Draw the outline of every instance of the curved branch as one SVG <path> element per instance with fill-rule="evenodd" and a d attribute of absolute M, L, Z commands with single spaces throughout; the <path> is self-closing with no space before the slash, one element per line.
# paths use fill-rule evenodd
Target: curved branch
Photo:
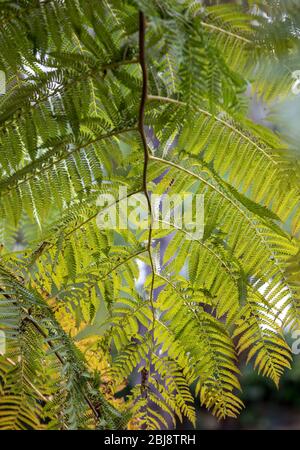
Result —
<path fill-rule="evenodd" d="M 146 63 L 145 44 L 145 39 L 146 23 L 144 14 L 140 11 L 139 16 L 139 37 L 140 63 L 142 71 L 142 78 L 143 82 L 142 87 L 142 92 L 139 113 L 138 127 L 141 137 L 143 145 L 144 153 L 143 182 L 143 188 L 144 194 L 147 200 L 148 207 L 148 211 L 150 218 L 147 249 L 148 251 L 152 274 L 152 278 L 150 290 L 150 301 L 153 318 L 153 330 L 154 332 L 155 318 L 155 314 L 153 298 L 154 282 L 154 264 L 151 251 L 152 243 L 152 226 L 153 218 L 151 202 L 147 186 L 147 173 L 150 156 L 145 133 L 144 126 L 145 107 L 148 95 L 148 75 Z M 153 346 L 154 348 L 154 334 L 152 331 Z"/>

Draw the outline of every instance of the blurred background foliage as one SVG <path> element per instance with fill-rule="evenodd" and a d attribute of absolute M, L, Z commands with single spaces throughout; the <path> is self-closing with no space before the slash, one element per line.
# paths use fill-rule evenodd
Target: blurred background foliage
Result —
<path fill-rule="evenodd" d="M 296 356 L 294 363 L 293 370 L 285 373 L 282 378 L 279 390 L 275 389 L 273 384 L 268 380 L 260 376 L 249 367 L 243 368 L 242 391 L 241 398 L 244 400 L 245 408 L 236 420 L 229 419 L 221 422 L 216 420 L 204 410 L 201 407 L 198 412 L 197 428 L 202 429 L 258 429 L 269 429 L 274 430 L 278 429 L 295 430 L 300 430 L 300 358 Z"/>

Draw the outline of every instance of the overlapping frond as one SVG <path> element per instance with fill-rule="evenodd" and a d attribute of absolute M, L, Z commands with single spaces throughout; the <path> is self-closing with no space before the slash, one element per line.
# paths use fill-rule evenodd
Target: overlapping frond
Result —
<path fill-rule="evenodd" d="M 297 16 L 284 30 L 285 47 L 280 49 L 275 38 L 277 20 L 291 10 L 276 13 L 263 2 L 247 2 L 256 8 L 242 8 L 236 5 L 204 6 L 197 1 L 99 0 L 24 0 L 0 3 L 0 68 L 6 75 L 6 93 L 0 97 L 0 230 L 1 250 L 0 285 L 0 328 L 5 332 L 7 352 L 0 356 L 0 429 L 117 428 L 126 427 L 128 407 L 139 428 L 151 429 L 176 427 L 176 420 L 196 422 L 194 396 L 218 418 L 235 417 L 241 412 L 239 355 L 245 353 L 258 371 L 278 384 L 284 369 L 291 366 L 290 351 L 284 337 L 284 329 L 298 327 L 300 318 L 298 238 L 300 228 L 298 163 L 279 136 L 247 119 L 247 84 L 270 100 L 290 89 L 290 69 L 285 66 L 270 80 L 270 70 L 279 63 L 286 47 L 294 58 L 300 41 L 295 34 Z M 143 198 L 140 215 L 152 220 L 138 228 L 139 215 L 131 216 L 127 227 L 100 227 L 99 214 L 122 212 L 123 204 Z M 184 194 L 203 198 L 202 214 L 197 215 L 190 204 L 188 223 L 175 221 L 177 212 L 184 209 Z M 148 207 L 155 195 L 173 198 L 167 213 L 160 207 Z M 114 394 L 126 383 L 130 393 L 117 410 Z"/>
<path fill-rule="evenodd" d="M 92 423 L 97 427 L 105 426 L 114 428 L 123 425 L 122 416 L 110 406 L 93 384 L 93 379 L 86 369 L 83 357 L 56 320 L 52 312 L 41 296 L 37 293 L 24 287 L 23 281 L 1 266 L 1 328 L 5 331 L 6 343 L 6 352 L 1 358 L 1 363 L 5 368 L 1 378 L 1 428 L 8 429 L 36 429 L 43 428 L 49 420 L 56 418 L 56 427 L 71 429 L 90 427 Z M 50 362 L 48 375 L 52 378 L 50 386 L 43 384 L 45 373 L 43 367 L 48 358 Z M 57 359 L 61 367 L 54 372 L 52 358 Z M 55 395 L 58 399 L 58 403 L 51 401 Z M 55 384 L 55 379 L 59 380 L 59 385 Z M 11 367 L 5 367 L 7 361 Z M 53 409 L 49 408 L 49 404 L 53 404 Z M 47 408 L 46 415 L 42 407 Z"/>

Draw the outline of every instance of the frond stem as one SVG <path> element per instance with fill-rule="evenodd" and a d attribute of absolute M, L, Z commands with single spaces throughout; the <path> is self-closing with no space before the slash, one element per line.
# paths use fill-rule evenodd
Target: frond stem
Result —
<path fill-rule="evenodd" d="M 204 27 L 212 29 L 214 31 L 216 31 L 227 35 L 235 39 L 242 41 L 246 44 L 252 44 L 253 42 L 243 36 L 239 35 L 235 33 L 230 32 L 230 31 L 207 22 L 201 21 L 201 25 Z"/>
<path fill-rule="evenodd" d="M 124 264 L 125 264 L 129 261 L 135 257 L 139 256 L 139 255 L 144 253 L 149 250 L 146 249 L 145 250 L 141 250 L 133 254 L 132 254 L 122 261 L 120 262 L 111 269 L 105 274 L 102 277 L 101 275 L 101 280 L 103 280 L 107 278 L 107 276 L 108 276 L 117 269 Z"/>
<path fill-rule="evenodd" d="M 36 174 L 34 170 L 38 170 L 38 165 L 46 162 L 51 157 L 55 155 L 59 148 L 67 144 L 62 143 L 57 145 L 40 157 L 24 167 L 10 176 L 1 180 L 0 181 L 0 192 L 14 190 L 16 186 L 19 186 L 36 176 Z M 107 139 L 116 136 L 123 133 L 127 133 L 133 131 L 137 131 L 137 127 L 131 127 L 125 129 L 117 130 L 113 130 L 105 134 L 98 136 L 94 139 L 80 145 L 65 153 L 59 158 L 55 160 L 51 163 L 41 168 L 38 172 L 39 175 L 53 167 L 56 164 L 62 161 L 71 155 L 81 150 L 90 145 L 97 143 L 98 141 Z M 27 173 L 30 176 L 26 177 Z M 11 187 L 9 186 L 14 185 Z"/>
<path fill-rule="evenodd" d="M 249 142 L 252 145 L 268 159 L 276 166 L 278 163 L 274 157 L 266 151 L 263 147 L 258 145 L 252 138 L 245 134 L 240 130 L 228 122 L 215 115 L 214 115 L 207 111 L 198 107 L 197 111 L 209 117 L 213 118 L 218 122 L 222 124 L 227 128 L 231 130 L 235 133 L 239 135 L 245 140 Z M 176 104 L 180 106 L 187 106 L 187 103 L 168 97 L 152 95 L 148 95 L 148 101 L 154 101 L 166 103 L 171 103 Z"/>
<path fill-rule="evenodd" d="M 143 190 L 139 189 L 130 193 L 126 196 L 116 200 L 114 203 L 107 206 L 101 210 L 102 211 L 97 211 L 96 213 L 89 217 L 84 221 L 78 225 L 65 235 L 66 238 L 88 223 L 95 218 L 96 218 L 99 213 L 100 212 L 102 213 L 113 206 L 117 204 L 121 201 L 129 198 L 141 192 Z"/>
<path fill-rule="evenodd" d="M 47 334 L 40 326 L 25 307 L 21 306 L 21 308 L 26 315 L 25 319 L 28 321 L 45 340 L 45 341 L 52 350 L 56 357 L 63 366 L 65 361 L 57 350 L 54 350 L 55 346 L 49 338 Z M 86 393 L 82 389 L 82 394 L 84 399 L 95 416 L 98 421 L 101 417 L 101 413 L 98 407 L 95 406 Z M 0 286 L 0 291 L 5 298 L 11 300 L 11 295 L 7 294 L 4 289 Z"/>
<path fill-rule="evenodd" d="M 160 96 L 152 95 L 148 95 L 148 100 L 151 101 L 155 101 L 167 103 L 172 103 L 177 104 L 181 106 L 186 106 L 186 103 L 169 97 Z"/>
<path fill-rule="evenodd" d="M 112 62 L 105 64 L 98 65 L 83 73 L 83 75 L 81 71 L 77 76 L 69 77 L 68 81 L 65 81 L 58 84 L 57 87 L 51 90 L 47 90 L 45 95 L 39 95 L 37 99 L 30 102 L 30 106 L 27 110 L 32 111 L 42 103 L 49 100 L 57 95 L 65 94 L 76 84 L 86 80 L 86 79 L 91 77 L 92 81 L 94 76 L 99 74 L 99 70 L 103 72 L 103 73 L 108 70 L 114 70 L 120 67 L 139 63 L 139 59 L 125 60 L 126 59 L 118 61 Z M 0 120 L 0 130 L 1 130 L 16 122 L 14 111 L 10 116 L 3 121 Z M 27 103 L 18 105 L 18 117 L 22 111 L 26 111 L 26 107 Z M 9 92 L 17 91 L 21 85 L 18 79 L 18 84 Z M 65 72 L 62 71 L 57 71 L 52 73 L 58 75 L 58 77 Z"/>

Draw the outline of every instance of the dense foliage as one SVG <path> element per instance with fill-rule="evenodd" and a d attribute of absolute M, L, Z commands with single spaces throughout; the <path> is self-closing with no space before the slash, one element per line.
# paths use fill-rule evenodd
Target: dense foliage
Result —
<path fill-rule="evenodd" d="M 298 66 L 300 8 L 297 1 L 204 2 L 188 0 L 9 0 L 0 2 L 0 69 L 6 74 L 6 93 L 0 97 L 0 230 L 1 242 L 0 279 L 0 328 L 5 332 L 6 350 L 0 358 L 0 429 L 50 428 L 55 429 L 97 428 L 114 429 L 125 427 L 151 429 L 173 427 L 185 417 L 195 424 L 194 394 L 217 418 L 236 417 L 244 405 L 239 398 L 239 354 L 245 354 L 258 371 L 278 384 L 283 371 L 291 365 L 291 353 L 283 332 L 286 328 L 297 329 L 300 325 L 298 238 L 300 227 L 298 160 L 292 144 L 273 131 L 248 119 L 249 91 L 262 95 L 269 104 L 289 94 L 293 81 L 291 74 Z M 189 239 L 185 227 L 154 227 L 154 221 L 167 222 L 151 205 L 151 194 L 204 194 L 204 235 L 198 239 Z M 96 218 L 101 208 L 96 203 L 100 194 L 118 195 L 120 185 L 127 188 L 127 198 L 140 194 L 145 198 L 149 224 L 142 229 L 99 229 Z"/>

